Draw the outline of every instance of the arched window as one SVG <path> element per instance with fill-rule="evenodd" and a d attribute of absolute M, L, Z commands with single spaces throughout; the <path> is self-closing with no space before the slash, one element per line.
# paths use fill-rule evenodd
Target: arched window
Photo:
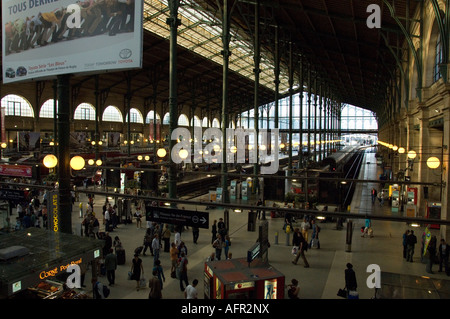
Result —
<path fill-rule="evenodd" d="M 29 102 L 20 96 L 12 94 L 4 96 L 1 101 L 1 107 L 4 107 L 6 111 L 4 115 L 8 116 L 34 117 L 34 112 Z"/>
<path fill-rule="evenodd" d="M 131 108 L 130 111 L 130 123 L 142 123 L 143 125 L 143 118 L 140 112 L 140 111 L 135 108 Z M 125 121 L 128 122 L 128 113 L 127 113 Z"/>
<path fill-rule="evenodd" d="M 189 122 L 188 118 L 185 114 L 181 114 L 178 119 L 178 125 L 183 126 L 189 126 Z"/>
<path fill-rule="evenodd" d="M 54 100 L 52 99 L 50 99 L 43 103 L 43 104 L 40 109 L 39 116 L 39 118 L 54 118 Z M 56 100 L 56 109 L 58 112 L 58 103 Z"/>
<path fill-rule="evenodd" d="M 162 124 L 167 125 L 169 125 L 170 119 L 170 113 L 168 112 L 164 115 L 163 122 Z"/>
<path fill-rule="evenodd" d="M 202 124 L 198 116 L 194 115 L 194 116 L 191 120 L 191 125 L 198 127 L 202 127 Z"/>
<path fill-rule="evenodd" d="M 88 120 L 95 121 L 95 109 L 91 104 L 85 103 L 81 103 L 76 109 L 74 113 L 74 119 L 77 120 Z"/>
<path fill-rule="evenodd" d="M 440 63 L 441 65 L 443 60 L 442 47 L 442 43 L 440 34 L 438 34 L 436 43 L 435 52 L 435 56 L 433 72 L 433 81 L 435 82 L 439 80 L 442 76 L 440 70 Z"/>
<path fill-rule="evenodd" d="M 145 123 L 148 124 L 150 123 L 150 120 L 154 120 L 154 115 L 155 115 L 153 110 L 149 112 L 148 113 L 146 117 Z M 160 117 L 158 113 L 156 113 L 156 120 L 159 121 L 160 121 Z"/>
<path fill-rule="evenodd" d="M 209 121 L 207 117 L 204 117 L 202 121 L 202 127 L 209 127 Z"/>
<path fill-rule="evenodd" d="M 220 128 L 220 123 L 217 118 L 214 118 L 212 123 L 212 127 Z"/>
<path fill-rule="evenodd" d="M 110 105 L 104 111 L 102 117 L 102 121 L 109 122 L 123 122 L 123 118 L 121 113 L 119 109 L 117 107 Z"/>

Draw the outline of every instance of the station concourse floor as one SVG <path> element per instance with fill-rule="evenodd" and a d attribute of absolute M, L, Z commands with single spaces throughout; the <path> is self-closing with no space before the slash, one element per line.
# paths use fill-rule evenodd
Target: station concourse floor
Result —
<path fill-rule="evenodd" d="M 268 254 L 269 264 L 285 275 L 286 285 L 295 277 L 299 282 L 301 299 L 342 299 L 336 295 L 339 288 L 345 288 L 344 271 L 348 262 L 352 263 L 357 276 L 359 299 L 372 299 L 376 291 L 367 287 L 366 281 L 370 273 L 365 272 L 369 264 L 379 264 L 382 274 L 382 293 L 385 293 L 385 298 L 428 299 L 450 298 L 448 279 L 444 272 L 438 272 L 438 265 L 433 266 L 434 275 L 426 273 L 425 264 L 420 261 L 420 244 L 423 228 L 414 228 L 418 241 L 415 249 L 414 262 L 407 262 L 403 258 L 402 235 L 409 227 L 403 222 L 372 220 L 374 238 L 362 238 L 360 229 L 364 224 L 364 216 L 372 214 L 392 214 L 387 201 L 382 208 L 378 203 L 372 205 L 370 195 L 371 188 L 378 185 L 368 183 L 358 183 L 351 206 L 351 212 L 354 213 L 351 251 L 346 251 L 346 222 L 342 230 L 336 230 L 334 222 L 320 223 L 320 249 L 309 249 L 305 255 L 311 267 L 304 269 L 301 257 L 297 265 L 292 264 L 292 235 L 287 244 L 287 237 L 283 230 L 283 218 L 270 218 L 270 214 L 266 213 L 269 224 L 269 239 L 271 246 Z M 126 263 L 117 267 L 115 285 L 111 287 L 110 299 L 148 299 L 148 288 L 136 290 L 136 281 L 126 280 L 135 248 L 142 245 L 146 226 L 145 220 L 141 228 L 137 228 L 134 220 L 132 224 L 119 224 L 117 229 L 110 233 L 111 237 L 119 236 L 126 251 Z M 188 251 L 188 277 L 190 284 L 194 278 L 200 280 L 197 289 L 199 298 L 204 299 L 203 280 L 204 261 L 214 250 L 211 244 L 211 229 L 200 229 L 198 244 L 193 244 L 191 228 L 182 232 L 181 238 L 186 244 Z M 234 257 L 246 257 L 247 250 L 254 244 L 257 238 L 257 231 L 251 232 L 247 230 L 247 211 L 239 213 L 230 211 L 230 226 L 229 233 L 232 243 L 230 250 Z M 184 299 L 179 287 L 179 281 L 170 277 L 170 254 L 161 251 L 160 258 L 165 277 L 162 293 L 164 299 Z M 366 152 L 363 166 L 360 173 L 360 179 L 376 180 L 382 169 L 376 165 L 375 153 Z M 153 257 L 148 250 L 146 256 L 140 256 L 143 262 L 144 277 L 149 280 L 153 266 Z M 74 234 L 79 234 L 82 220 L 79 216 L 79 202 L 75 202 L 72 217 Z M 96 195 L 94 202 L 94 210 L 102 225 L 101 210 L 105 199 Z M 223 216 L 223 209 L 208 209 L 210 222 Z M 92 271 L 88 271 L 85 280 L 86 289 L 89 292 Z M 208 201 L 208 194 L 195 199 Z M 107 277 L 99 277 L 100 281 L 107 284 Z M 257 197 L 244 203 L 256 203 Z M 197 209 L 193 206 L 184 205 L 186 209 Z M 80 193 L 80 200 L 84 201 L 85 195 Z M 294 227 L 302 222 L 297 220 Z M 276 243 L 276 234 L 278 234 L 278 243 Z M 202 205 L 198 210 L 205 210 Z"/>

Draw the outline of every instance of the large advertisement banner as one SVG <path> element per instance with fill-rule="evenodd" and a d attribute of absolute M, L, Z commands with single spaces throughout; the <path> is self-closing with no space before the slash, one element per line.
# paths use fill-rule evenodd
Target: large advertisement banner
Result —
<path fill-rule="evenodd" d="M 86 74 L 142 67 L 142 45 L 143 35 L 142 20 L 143 0 L 2 0 L 2 32 L 3 82 L 8 83 L 16 81 L 30 80 L 62 74 L 68 74 L 81 73 Z"/>

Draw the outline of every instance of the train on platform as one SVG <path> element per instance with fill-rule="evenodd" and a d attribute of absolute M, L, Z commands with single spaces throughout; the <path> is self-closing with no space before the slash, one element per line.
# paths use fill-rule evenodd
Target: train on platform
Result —
<path fill-rule="evenodd" d="M 322 162 L 322 167 L 318 174 L 318 179 L 317 202 L 321 205 L 331 205 L 336 206 L 339 208 L 345 208 L 350 204 L 354 190 L 355 183 L 347 180 L 357 179 L 363 158 L 364 152 L 364 147 L 358 146 L 347 146 L 325 158 Z"/>

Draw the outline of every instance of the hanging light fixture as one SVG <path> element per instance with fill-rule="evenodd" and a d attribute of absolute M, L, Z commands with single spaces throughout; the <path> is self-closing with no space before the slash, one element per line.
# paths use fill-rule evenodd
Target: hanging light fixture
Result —
<path fill-rule="evenodd" d="M 159 150 L 158 148 L 157 155 L 157 156 L 163 158 L 161 157 L 165 157 L 167 153 L 165 149 L 164 148 L 160 148 Z"/>
<path fill-rule="evenodd" d="M 70 161 L 70 167 L 74 170 L 79 170 L 83 169 L 85 165 L 85 161 L 83 157 L 79 156 L 74 156 Z"/>
<path fill-rule="evenodd" d="M 431 169 L 435 169 L 439 167 L 440 166 L 440 162 L 439 158 L 435 157 L 431 157 L 427 159 L 427 166 Z"/>
<path fill-rule="evenodd" d="M 48 168 L 53 168 L 57 165 L 58 161 L 56 156 L 52 154 L 49 154 L 44 157 L 43 162 L 44 166 Z"/>

